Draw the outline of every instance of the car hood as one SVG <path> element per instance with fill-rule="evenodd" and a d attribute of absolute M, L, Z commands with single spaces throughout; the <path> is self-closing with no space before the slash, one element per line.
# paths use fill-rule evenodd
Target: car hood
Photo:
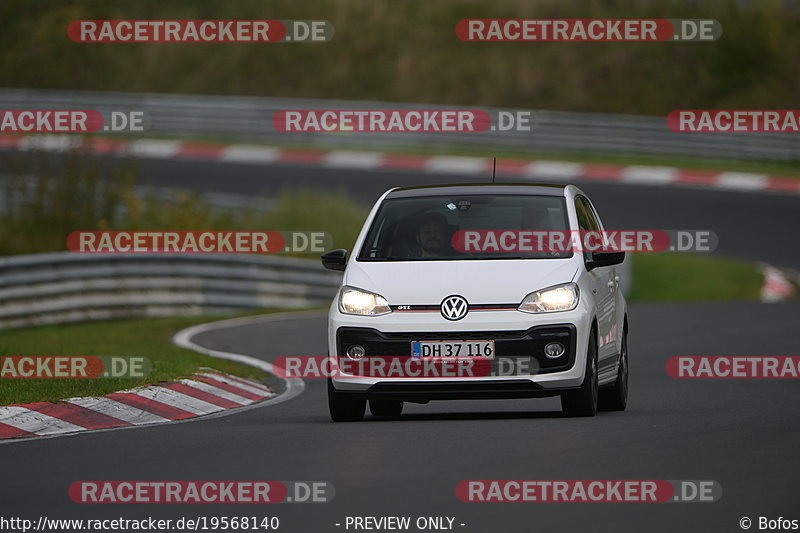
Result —
<path fill-rule="evenodd" d="M 432 261 L 402 262 L 352 262 L 348 265 L 344 279 L 344 284 L 378 293 L 385 297 L 391 305 L 414 305 L 439 304 L 446 296 L 461 295 L 473 304 L 518 303 L 528 294 L 539 289 L 573 280 L 578 268 L 573 259 L 540 259 L 534 260 Z"/>

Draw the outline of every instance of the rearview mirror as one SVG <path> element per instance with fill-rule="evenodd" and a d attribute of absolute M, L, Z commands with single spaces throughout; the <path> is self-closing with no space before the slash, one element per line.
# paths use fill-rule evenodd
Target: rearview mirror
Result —
<path fill-rule="evenodd" d="M 331 270 L 344 271 L 346 267 L 347 259 L 347 249 L 336 249 L 325 253 L 321 257 L 322 263 L 324 267 Z"/>
<path fill-rule="evenodd" d="M 586 267 L 588 271 L 598 267 L 610 266 L 620 264 L 625 260 L 625 252 L 593 252 L 590 260 L 586 262 Z"/>

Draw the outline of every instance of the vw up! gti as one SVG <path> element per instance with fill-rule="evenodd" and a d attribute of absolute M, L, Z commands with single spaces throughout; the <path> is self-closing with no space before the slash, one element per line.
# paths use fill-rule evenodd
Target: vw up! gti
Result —
<path fill-rule="evenodd" d="M 339 372 L 328 380 L 329 411 L 334 422 L 363 420 L 367 402 L 374 416 L 400 416 L 404 402 L 426 403 L 436 399 L 529 398 L 560 396 L 563 412 L 569 416 L 594 416 L 598 410 L 625 410 L 628 390 L 627 309 L 620 285 L 624 252 L 549 251 L 507 252 L 455 250 L 451 238 L 456 231 L 548 229 L 554 231 L 603 231 L 603 226 L 588 196 L 573 185 L 472 184 L 394 188 L 383 194 L 372 208 L 349 258 L 347 250 L 332 250 L 321 256 L 324 267 L 344 272 L 341 287 L 330 308 L 328 322 L 328 356 L 344 362 L 379 357 L 480 356 L 527 364 L 528 372 L 507 374 L 492 372 L 484 376 L 430 377 L 355 375 Z"/>

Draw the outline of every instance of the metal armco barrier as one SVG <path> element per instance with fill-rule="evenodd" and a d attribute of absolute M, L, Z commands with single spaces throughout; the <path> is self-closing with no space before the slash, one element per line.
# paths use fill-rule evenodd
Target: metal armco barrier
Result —
<path fill-rule="evenodd" d="M 640 154 L 785 161 L 800 160 L 800 134 L 730 133 L 726 134 L 678 133 L 668 130 L 665 117 L 545 111 L 531 111 L 533 126 L 530 131 L 488 131 L 477 133 L 282 133 L 273 128 L 272 117 L 276 111 L 288 109 L 480 109 L 461 106 L 437 106 L 380 102 L 256 97 L 216 96 L 19 89 L 0 89 L 0 109 L 94 109 L 108 117 L 111 111 L 142 111 L 145 115 L 146 133 L 187 138 L 206 138 L 274 142 L 296 142 L 323 147 L 356 146 L 383 149 L 417 147 L 477 147 L 491 157 L 492 150 L 507 149 L 560 152 Z M 497 111 L 517 112 L 511 109 L 481 108 L 494 116 Z"/>
<path fill-rule="evenodd" d="M 69 252 L 50 253 L 4 257 L 0 258 L 0 329 L 6 329 L 51 324 L 130 317 L 208 314 L 260 308 L 296 309 L 328 305 L 335 294 L 341 281 L 341 273 L 325 270 L 318 260 L 312 260 L 266 256 L 223 254 L 77 254 Z"/>

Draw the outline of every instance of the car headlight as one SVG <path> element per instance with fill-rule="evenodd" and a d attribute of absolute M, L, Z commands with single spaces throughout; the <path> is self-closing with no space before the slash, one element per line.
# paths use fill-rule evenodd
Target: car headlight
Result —
<path fill-rule="evenodd" d="M 518 308 L 519 311 L 531 313 L 543 313 L 563 311 L 568 311 L 576 308 L 579 300 L 579 290 L 576 283 L 568 283 L 550 287 L 533 292 L 526 296 Z"/>
<path fill-rule="evenodd" d="M 353 287 L 345 286 L 341 292 L 339 300 L 339 310 L 343 313 L 348 314 L 359 315 L 376 316 L 386 314 L 392 312 L 386 299 L 380 295 L 365 290 L 359 289 Z"/>

